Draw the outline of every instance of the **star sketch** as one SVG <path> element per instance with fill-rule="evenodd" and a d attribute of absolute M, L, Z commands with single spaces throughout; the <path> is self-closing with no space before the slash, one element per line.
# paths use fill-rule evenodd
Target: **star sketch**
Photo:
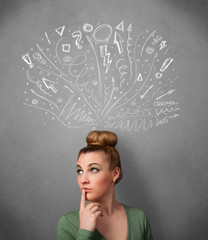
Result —
<path fill-rule="evenodd" d="M 41 42 L 36 44 L 26 53 L 22 55 L 24 66 L 25 75 L 27 80 L 25 92 L 25 100 L 23 104 L 31 108 L 43 111 L 53 119 L 57 119 L 60 123 L 69 128 L 89 127 L 93 129 L 101 128 L 112 129 L 121 129 L 121 131 L 146 131 L 151 128 L 166 124 L 179 116 L 179 102 L 173 98 L 176 90 L 174 86 L 178 78 L 174 68 L 174 59 L 169 53 L 169 47 L 166 39 L 159 35 L 154 31 L 147 30 L 140 33 L 138 35 L 134 33 L 132 24 L 125 25 L 123 21 L 116 26 L 112 26 L 108 24 L 98 24 L 96 26 L 86 23 L 76 29 L 70 29 L 65 26 L 61 26 L 56 29 L 50 34 L 46 32 Z"/>

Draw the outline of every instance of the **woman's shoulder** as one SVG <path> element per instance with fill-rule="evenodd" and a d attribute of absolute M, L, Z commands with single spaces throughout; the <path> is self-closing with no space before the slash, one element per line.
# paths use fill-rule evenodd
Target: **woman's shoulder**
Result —
<path fill-rule="evenodd" d="M 67 218 L 77 218 L 79 215 L 79 209 L 77 209 L 66 213 L 64 216 Z"/>
<path fill-rule="evenodd" d="M 130 206 L 123 204 L 124 207 L 126 212 L 131 219 L 133 218 L 143 220 L 147 218 L 147 217 L 143 210 L 135 207 Z"/>
<path fill-rule="evenodd" d="M 75 210 L 70 212 L 69 212 L 62 216 L 59 220 L 57 226 L 57 238 L 58 240 L 63 239 L 76 239 L 77 233 L 78 235 L 79 227 L 79 210 Z"/>
<path fill-rule="evenodd" d="M 152 234 L 150 224 L 148 219 L 146 215 L 143 210 L 140 209 L 135 207 L 131 207 L 126 205 L 123 205 L 125 209 L 127 214 L 127 218 L 130 228 L 131 234 L 131 238 L 134 239 L 141 239 L 141 236 L 143 236 L 142 240 L 143 239 L 147 239 L 152 240 Z"/>
<path fill-rule="evenodd" d="M 65 224 L 70 223 L 76 226 L 80 225 L 79 224 L 79 209 L 75 210 L 68 212 L 62 216 L 59 220 L 59 224 Z"/>

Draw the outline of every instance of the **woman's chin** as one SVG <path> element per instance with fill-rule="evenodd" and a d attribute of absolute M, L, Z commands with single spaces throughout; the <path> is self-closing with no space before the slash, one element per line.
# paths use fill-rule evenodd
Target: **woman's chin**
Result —
<path fill-rule="evenodd" d="M 93 201 L 94 198 L 92 196 L 91 197 L 89 193 L 86 193 L 86 200 L 89 201 Z"/>
<path fill-rule="evenodd" d="M 97 198 L 90 193 L 87 193 L 86 196 L 86 200 L 89 201 L 95 202 L 99 199 Z"/>

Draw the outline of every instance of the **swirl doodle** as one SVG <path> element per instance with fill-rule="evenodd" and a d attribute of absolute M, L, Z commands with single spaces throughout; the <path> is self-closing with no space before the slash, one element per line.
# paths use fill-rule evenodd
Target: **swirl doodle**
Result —
<path fill-rule="evenodd" d="M 133 27 L 132 23 L 125 25 L 124 20 L 115 26 L 108 24 L 98 24 L 95 26 L 89 23 L 85 23 L 81 26 L 77 28 L 69 28 L 65 25 L 59 27 L 50 33 L 45 31 L 44 37 L 40 43 L 36 43 L 30 51 L 22 54 L 23 66 L 27 80 L 24 105 L 30 108 L 38 109 L 45 112 L 47 116 L 52 116 L 52 119 L 57 119 L 60 123 L 69 128 L 78 128 L 88 126 L 93 129 L 99 128 L 118 129 L 122 131 L 146 131 L 151 128 L 160 126 L 169 123 L 173 119 L 178 118 L 180 110 L 179 103 L 174 97 L 176 92 L 176 84 L 178 80 L 174 65 L 175 60 L 170 54 L 168 45 L 168 41 L 154 31 L 146 30 L 137 34 L 133 31 Z"/>

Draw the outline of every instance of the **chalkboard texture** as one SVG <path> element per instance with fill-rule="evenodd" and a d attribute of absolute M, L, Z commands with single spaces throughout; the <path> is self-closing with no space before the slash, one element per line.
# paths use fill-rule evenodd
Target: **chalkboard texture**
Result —
<path fill-rule="evenodd" d="M 208 179 L 208 127 L 207 91 L 208 87 L 208 52 L 207 1 L 181 0 L 104 0 L 35 0 L 6 0 L 0 2 L 0 137 L 0 185 L 1 189 L 0 204 L 1 215 L 0 222 L 0 240 L 49 240 L 56 239 L 56 227 L 58 219 L 67 212 L 79 207 L 80 192 L 77 186 L 75 166 L 78 151 L 85 145 L 85 136 L 93 129 L 103 129 L 114 131 L 119 139 L 117 148 L 121 156 L 124 178 L 116 187 L 117 198 L 122 203 L 143 209 L 149 218 L 154 238 L 160 240 L 206 240 L 208 233 L 207 223 L 208 199 L 207 185 Z"/>

